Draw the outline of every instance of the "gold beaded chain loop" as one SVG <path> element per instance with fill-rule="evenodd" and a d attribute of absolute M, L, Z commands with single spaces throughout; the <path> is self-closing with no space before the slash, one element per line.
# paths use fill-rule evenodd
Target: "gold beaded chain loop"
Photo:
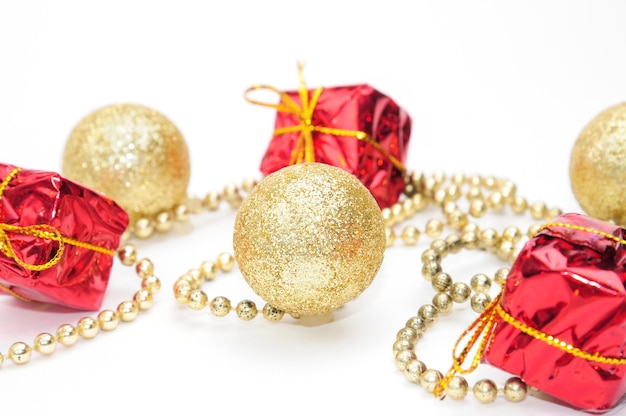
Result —
<path fill-rule="evenodd" d="M 418 359 L 415 350 L 418 341 L 422 339 L 427 330 L 432 328 L 441 316 L 451 314 L 453 303 L 463 303 L 470 299 L 470 307 L 477 313 L 482 314 L 493 302 L 489 294 L 493 281 L 502 288 L 509 272 L 508 268 L 499 268 L 492 279 L 480 272 L 471 277 L 470 285 L 462 282 L 453 282 L 452 277 L 441 269 L 441 260 L 450 253 L 457 253 L 462 249 L 476 249 L 487 250 L 484 242 L 467 242 L 458 244 L 438 243 L 436 239 L 422 255 L 424 278 L 429 281 L 436 291 L 432 304 L 426 304 L 419 308 L 417 315 L 409 319 L 402 329 L 398 331 L 393 347 L 395 365 L 411 383 L 418 384 L 428 392 L 440 398 L 449 397 L 455 400 L 465 399 L 470 389 L 467 380 L 457 373 L 471 372 L 478 364 L 475 358 L 469 369 L 462 369 L 456 363 L 446 375 L 435 369 L 428 368 L 424 362 Z M 503 388 L 499 389 L 494 381 L 486 379 L 478 380 L 471 389 L 474 395 L 481 403 L 490 403 L 496 400 L 498 393 L 502 393 L 507 400 L 513 402 L 523 401 L 527 397 L 528 387 L 519 377 L 511 377 L 506 382 Z M 451 235 L 443 241 L 463 241 L 458 235 Z M 471 341 L 459 356 L 465 357 L 468 353 L 473 343 Z M 482 323 L 488 326 L 488 321 Z"/>
<path fill-rule="evenodd" d="M 66 323 L 59 326 L 54 334 L 45 332 L 37 335 L 34 340 L 32 347 L 24 342 L 15 342 L 9 347 L 6 357 L 15 364 L 22 365 L 30 361 L 33 350 L 43 355 L 49 355 L 55 352 L 57 345 L 72 346 L 78 342 L 79 338 L 91 339 L 98 335 L 100 331 L 111 331 L 117 328 L 120 322 L 129 322 L 134 321 L 140 312 L 150 309 L 153 304 L 153 296 L 161 289 L 161 283 L 158 277 L 154 275 L 154 266 L 151 260 L 144 258 L 138 260 L 136 247 L 131 244 L 126 244 L 117 249 L 117 257 L 124 266 L 134 267 L 137 275 L 141 280 L 141 288 L 133 295 L 132 300 L 121 301 L 115 310 L 109 309 L 101 310 L 96 317 L 84 317 L 79 319 L 76 325 Z M 3 363 L 5 356 L 0 352 L 0 367 Z"/>

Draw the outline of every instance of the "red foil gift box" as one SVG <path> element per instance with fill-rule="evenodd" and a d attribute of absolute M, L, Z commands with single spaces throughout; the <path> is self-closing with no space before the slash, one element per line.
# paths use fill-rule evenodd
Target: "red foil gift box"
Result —
<path fill-rule="evenodd" d="M 42 302 L 83 310 L 96 310 L 100 307 L 108 283 L 114 255 L 129 221 L 127 213 L 114 202 L 100 194 L 62 177 L 58 173 L 22 169 L 0 163 L 0 290 L 24 300 Z"/>
<path fill-rule="evenodd" d="M 492 365 L 520 377 L 528 384 L 579 409 L 598 413 L 614 408 L 626 392 L 626 276 L 625 229 L 578 214 L 564 214 L 545 226 L 524 246 L 509 273 L 483 359 Z"/>
<path fill-rule="evenodd" d="M 262 160 L 260 170 L 265 176 L 291 164 L 305 162 L 321 162 L 339 167 L 353 174 L 369 189 L 381 208 L 388 207 L 397 202 L 404 188 L 405 163 L 408 149 L 411 126 L 411 118 L 395 101 L 369 85 L 364 84 L 327 88 L 307 89 L 301 78 L 301 88 L 296 91 L 281 92 L 270 86 L 251 87 L 247 92 L 257 89 L 268 89 L 280 94 L 280 104 L 272 105 L 249 99 L 247 101 L 277 109 L 274 135 Z"/>

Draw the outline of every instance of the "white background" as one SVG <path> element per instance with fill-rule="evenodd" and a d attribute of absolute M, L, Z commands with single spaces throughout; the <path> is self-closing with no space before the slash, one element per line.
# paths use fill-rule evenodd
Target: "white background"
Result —
<path fill-rule="evenodd" d="M 198 195 L 255 176 L 274 124 L 274 111 L 248 104 L 242 91 L 259 82 L 283 89 L 297 88 L 296 62 L 306 60 L 305 78 L 310 87 L 368 83 L 394 98 L 413 118 L 408 168 L 494 175 L 515 181 L 521 195 L 570 211 L 580 211 L 571 191 L 568 168 L 570 151 L 580 131 L 599 111 L 626 99 L 626 3 L 617 1 L 343 1 L 244 1 L 220 2 L 111 0 L 104 2 L 55 1 L 3 2 L 0 6 L 0 161 L 28 168 L 60 171 L 64 143 L 75 123 L 96 108 L 119 101 L 147 105 L 167 115 L 182 131 L 192 152 L 190 193 Z M 463 402 L 439 401 L 407 382 L 394 365 L 391 349 L 397 331 L 434 293 L 421 276 L 419 257 L 429 240 L 415 247 L 391 247 L 376 279 L 363 295 L 340 310 L 330 324 L 307 328 L 289 319 L 274 325 L 260 318 L 244 324 L 233 315 L 221 319 L 179 307 L 172 296 L 172 283 L 186 270 L 231 249 L 233 213 L 225 210 L 192 218 L 193 229 L 140 243 L 141 254 L 153 259 L 163 285 L 153 308 L 131 323 L 45 357 L 37 355 L 24 367 L 6 361 L 0 371 L 0 414 L 95 414 L 168 413 L 233 414 L 391 414 L 574 415 L 580 412 L 535 397 L 516 405 L 501 399 L 484 406 L 470 396 Z M 74 323 L 86 313 L 44 310 L 6 298 L 0 300 L 0 352 L 19 339 L 31 343 L 37 332 L 54 331 L 61 322 Z M 416 348 L 419 357 L 437 369 L 446 370 L 454 338 L 475 316 L 466 306 L 440 321 Z M 465 282 L 476 272 L 492 273 L 503 264 L 482 253 L 467 253 L 444 260 L 444 268 Z M 104 302 L 109 309 L 131 296 L 140 281 L 117 263 Z M 222 294 L 234 300 L 248 297 L 263 305 L 236 271 L 205 287 L 211 296 Z M 491 376 L 501 385 L 508 375 L 483 365 L 468 380 Z M 510 215 L 496 221 L 524 226 L 529 218 Z M 414 218 L 411 223 L 421 228 L 432 212 Z"/>

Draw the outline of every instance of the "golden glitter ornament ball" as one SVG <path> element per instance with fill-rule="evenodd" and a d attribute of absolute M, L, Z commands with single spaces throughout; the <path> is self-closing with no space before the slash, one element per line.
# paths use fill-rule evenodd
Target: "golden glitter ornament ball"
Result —
<path fill-rule="evenodd" d="M 372 195 L 355 176 L 339 168 L 320 163 L 307 163 L 288 166 L 265 177 L 244 201 L 236 217 L 234 235 L 234 253 L 244 278 L 255 292 L 269 304 L 295 316 L 314 316 L 328 314 L 358 296 L 371 284 L 383 261 L 386 239 L 381 211 Z"/>
<path fill-rule="evenodd" d="M 572 189 L 576 199 L 584 211 L 589 215 L 605 221 L 613 220 L 621 225 L 626 225 L 626 102 L 611 107 L 601 112 L 586 125 L 580 134 L 572 150 L 570 162 L 570 177 Z"/>
<path fill-rule="evenodd" d="M 162 114 L 148 107 L 132 104 L 115 104 L 98 109 L 85 117 L 72 130 L 64 148 L 62 171 L 64 176 L 102 193 L 113 199 L 127 211 L 132 222 L 141 217 L 150 217 L 160 212 L 170 210 L 185 199 L 190 175 L 189 153 L 185 140 L 176 126 Z"/>

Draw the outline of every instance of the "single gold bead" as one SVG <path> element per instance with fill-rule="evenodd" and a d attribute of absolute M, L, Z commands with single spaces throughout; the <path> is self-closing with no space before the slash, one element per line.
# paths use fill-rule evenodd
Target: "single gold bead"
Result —
<path fill-rule="evenodd" d="M 557 217 L 561 215 L 562 215 L 562 210 L 558 208 L 552 208 L 547 210 L 545 218 L 546 221 L 551 221 L 555 219 Z"/>
<path fill-rule="evenodd" d="M 505 240 L 500 242 L 496 251 L 498 258 L 504 261 L 510 261 L 516 251 L 515 243 Z"/>
<path fill-rule="evenodd" d="M 417 211 L 411 198 L 406 198 L 408 199 L 404 199 L 401 203 L 403 210 L 405 218 L 409 218 L 415 215 L 416 211 Z"/>
<path fill-rule="evenodd" d="M 542 228 L 542 224 L 534 224 L 530 226 L 527 233 L 527 237 L 529 238 L 533 238 Z"/>
<path fill-rule="evenodd" d="M 487 212 L 488 208 L 487 203 L 482 199 L 476 198 L 471 200 L 469 209 L 469 213 L 472 217 L 476 218 L 480 218 L 484 216 Z"/>
<path fill-rule="evenodd" d="M 457 204 L 453 201 L 448 201 L 443 204 L 442 211 L 444 215 L 446 217 L 450 215 L 456 211 L 459 211 L 459 208 Z"/>
<path fill-rule="evenodd" d="M 441 315 L 447 315 L 451 313 L 453 308 L 453 303 L 452 299 L 450 295 L 446 293 L 438 293 L 434 295 L 432 302 L 433 304 Z"/>
<path fill-rule="evenodd" d="M 411 198 L 413 202 L 413 204 L 417 212 L 424 210 L 428 203 L 428 201 L 426 197 L 421 193 L 420 193 L 413 195 Z"/>
<path fill-rule="evenodd" d="M 452 183 L 445 188 L 446 199 L 449 200 L 454 201 L 459 199 L 462 195 L 461 188 L 456 184 Z"/>
<path fill-rule="evenodd" d="M 468 219 L 466 214 L 460 210 L 457 210 L 447 216 L 448 223 L 452 228 L 456 230 L 460 230 L 468 224 Z"/>
<path fill-rule="evenodd" d="M 90 317 L 82 317 L 78 322 L 76 327 L 77 329 L 78 335 L 85 339 L 91 339 L 95 337 L 99 332 L 99 328 L 98 324 L 96 320 Z"/>
<path fill-rule="evenodd" d="M 483 185 L 483 181 L 482 177 L 477 174 L 473 174 L 469 176 L 467 180 L 468 184 L 475 187 L 480 187 Z"/>
<path fill-rule="evenodd" d="M 444 229 L 444 224 L 441 220 L 437 219 L 431 219 L 429 220 L 428 220 L 425 226 L 425 231 L 428 236 L 434 238 L 440 237 Z"/>
<path fill-rule="evenodd" d="M 393 346 L 393 350 L 394 356 L 400 351 L 407 350 L 413 350 L 415 344 L 408 339 L 404 338 L 399 338 L 394 342 Z"/>
<path fill-rule="evenodd" d="M 153 296 L 151 291 L 147 289 L 141 289 L 135 293 L 133 297 L 133 301 L 138 305 L 139 310 L 145 311 L 151 308 L 153 304 Z"/>
<path fill-rule="evenodd" d="M 466 180 L 466 176 L 464 173 L 460 172 L 453 172 L 450 178 L 451 183 L 460 186 L 464 184 Z"/>
<path fill-rule="evenodd" d="M 423 263 L 432 262 L 440 263 L 441 259 L 441 255 L 436 251 L 431 248 L 429 248 L 424 251 L 421 256 L 421 260 Z"/>
<path fill-rule="evenodd" d="M 526 199 L 520 196 L 516 195 L 517 196 L 514 196 L 510 202 L 510 205 L 514 213 L 520 215 L 518 214 L 523 214 L 528 208 L 528 203 Z"/>
<path fill-rule="evenodd" d="M 460 400 L 464 399 L 467 395 L 469 390 L 469 386 L 465 378 L 458 375 L 454 375 L 450 380 L 446 389 L 446 396 L 451 398 L 454 400 Z"/>
<path fill-rule="evenodd" d="M 266 304 L 263 309 L 263 317 L 269 321 L 274 322 L 280 321 L 284 316 L 284 311 L 281 310 L 269 304 Z"/>
<path fill-rule="evenodd" d="M 233 209 L 238 209 L 241 204 L 243 200 L 238 187 L 234 184 L 229 184 L 224 188 L 223 193 L 223 197 Z"/>
<path fill-rule="evenodd" d="M 537 220 L 543 220 L 546 216 L 547 211 L 547 207 L 546 204 L 540 201 L 539 201 L 532 203 L 529 208 L 532 217 Z"/>
<path fill-rule="evenodd" d="M 156 231 L 163 233 L 169 232 L 173 226 L 172 215 L 167 211 L 163 211 L 156 216 L 155 221 L 155 227 Z"/>
<path fill-rule="evenodd" d="M 381 214 L 383 219 L 383 221 L 386 227 L 390 227 L 394 225 L 394 224 L 391 212 L 391 208 L 387 207 L 386 207 L 381 210 Z"/>
<path fill-rule="evenodd" d="M 153 294 L 157 293 L 161 288 L 161 283 L 159 278 L 153 275 L 152 275 L 143 279 L 141 285 L 142 289 L 145 289 L 149 291 Z"/>
<path fill-rule="evenodd" d="M 522 231 L 518 227 L 514 226 L 509 226 L 504 229 L 502 233 L 502 239 L 516 243 L 520 241 L 523 235 Z"/>
<path fill-rule="evenodd" d="M 452 300 L 457 303 L 461 303 L 466 302 L 469 298 L 471 294 L 471 290 L 470 286 L 463 282 L 455 282 L 451 287 L 449 292 Z"/>
<path fill-rule="evenodd" d="M 479 236 L 476 232 L 470 231 L 462 233 L 461 238 L 464 247 L 468 249 L 475 249 L 479 247 L 479 243 L 480 241 Z"/>
<path fill-rule="evenodd" d="M 482 200 L 484 204 L 484 196 L 482 191 L 480 187 L 474 186 L 470 186 L 465 195 L 466 199 L 470 201 L 470 202 L 474 200 Z"/>
<path fill-rule="evenodd" d="M 195 289 L 190 292 L 188 298 L 187 304 L 191 309 L 196 310 L 201 310 L 205 308 L 208 302 L 208 296 L 203 291 L 199 289 Z"/>
<path fill-rule="evenodd" d="M 408 350 L 403 350 L 396 353 L 394 362 L 396 366 L 400 371 L 404 371 L 408 362 L 417 359 L 416 355 L 415 355 L 414 351 L 407 349 Z"/>
<path fill-rule="evenodd" d="M 432 281 L 432 278 L 437 274 L 442 271 L 442 269 L 440 263 L 435 261 L 431 261 L 424 263 L 422 267 L 422 276 L 428 281 Z"/>
<path fill-rule="evenodd" d="M 173 212 L 173 218 L 175 221 L 180 223 L 185 222 L 189 220 L 189 210 L 187 206 L 183 204 L 178 204 L 180 205 L 175 206 Z"/>
<path fill-rule="evenodd" d="M 446 197 L 446 193 L 444 189 L 438 188 L 434 188 L 433 191 L 432 198 L 435 203 L 436 204 L 445 206 L 446 203 L 453 203 L 455 202 L 449 201 L 447 201 Z"/>
<path fill-rule="evenodd" d="M 207 193 L 205 197 L 202 202 L 203 206 L 206 207 L 207 210 L 212 211 L 216 211 L 219 207 L 221 200 L 221 196 L 218 192 L 214 191 L 210 191 L 212 192 Z"/>
<path fill-rule="evenodd" d="M 116 311 L 110 310 L 104 310 L 99 313 L 97 317 L 99 326 L 101 330 L 107 331 L 111 331 L 117 328 L 120 321 L 119 316 Z"/>
<path fill-rule="evenodd" d="M 187 196 L 184 201 L 184 205 L 187 209 L 188 213 L 193 214 L 200 214 L 204 210 L 203 201 L 199 198 L 195 196 Z"/>
<path fill-rule="evenodd" d="M 133 301 L 124 301 L 119 304 L 117 308 L 118 315 L 123 322 L 129 322 L 135 320 L 138 314 L 139 308 L 137 302 Z"/>
<path fill-rule="evenodd" d="M 210 309 L 212 314 L 219 317 L 223 317 L 227 315 L 231 310 L 231 305 L 230 300 L 222 296 L 218 296 L 211 300 L 210 305 Z"/>
<path fill-rule="evenodd" d="M 494 275 L 494 279 L 493 280 L 501 287 L 502 287 L 506 284 L 506 280 L 510 270 L 509 268 L 499 268 Z"/>
<path fill-rule="evenodd" d="M 56 336 L 58 343 L 59 343 L 65 346 L 73 346 L 77 342 L 79 337 L 78 332 L 74 326 L 69 324 L 64 324 L 59 326 L 56 332 Z"/>
<path fill-rule="evenodd" d="M 420 235 L 420 231 L 414 226 L 407 226 L 403 229 L 401 237 L 404 243 L 409 246 L 412 246 L 416 245 L 419 239 Z"/>
<path fill-rule="evenodd" d="M 396 203 L 391 206 L 391 216 L 393 219 L 393 224 L 398 223 L 404 221 L 406 218 L 403 208 L 401 204 Z"/>
<path fill-rule="evenodd" d="M 519 402 L 524 401 L 527 396 L 527 385 L 518 377 L 512 377 L 506 381 L 505 385 L 503 390 L 505 398 L 509 401 L 514 402 Z"/>
<path fill-rule="evenodd" d="M 174 294 L 177 301 L 181 304 L 187 304 L 189 297 L 190 292 L 193 290 L 190 282 L 182 279 L 178 279 L 174 285 Z"/>
<path fill-rule="evenodd" d="M 498 233 L 495 229 L 491 228 L 486 228 L 480 231 L 479 238 L 479 246 L 487 250 L 494 250 L 500 242 L 500 237 Z"/>
<path fill-rule="evenodd" d="M 423 362 L 416 359 L 411 359 L 413 360 L 408 361 L 405 366 L 403 372 L 405 376 L 408 381 L 415 384 L 420 384 L 421 380 L 421 376 L 423 372 L 427 370 L 426 366 Z"/>
<path fill-rule="evenodd" d="M 420 377 L 420 384 L 428 393 L 433 393 L 443 378 L 443 376 L 441 372 L 437 370 L 433 369 L 428 369 L 423 371 Z"/>
<path fill-rule="evenodd" d="M 155 228 L 154 222 L 148 218 L 140 218 L 135 222 L 133 229 L 134 234 L 139 238 L 144 239 L 148 238 L 152 236 Z"/>
<path fill-rule="evenodd" d="M 14 342 L 10 347 L 8 353 L 8 358 L 16 364 L 25 364 L 29 362 L 31 357 L 32 349 L 30 346 L 25 343 L 21 342 Z"/>
<path fill-rule="evenodd" d="M 250 193 L 255 188 L 258 183 L 256 179 L 254 178 L 245 178 L 242 182 L 242 190 L 246 192 L 246 193 Z"/>
<path fill-rule="evenodd" d="M 482 403 L 491 403 L 496 400 L 498 391 L 497 387 L 493 381 L 486 379 L 477 381 L 473 388 L 473 393 L 476 398 Z"/>
<path fill-rule="evenodd" d="M 427 328 L 431 327 L 438 321 L 439 313 L 436 307 L 430 304 L 426 304 L 419 308 L 417 315 L 422 318 Z"/>
<path fill-rule="evenodd" d="M 57 341 L 55 337 L 51 334 L 47 333 L 41 333 L 36 336 L 34 343 L 34 350 L 43 355 L 49 355 L 56 351 L 56 347 Z"/>
<path fill-rule="evenodd" d="M 481 230 L 477 223 L 472 222 L 468 222 L 462 229 L 461 231 L 464 233 L 467 232 L 473 232 L 479 235 Z"/>
<path fill-rule="evenodd" d="M 199 269 L 201 275 L 205 280 L 210 281 L 215 279 L 217 275 L 217 273 L 219 269 L 216 263 L 212 261 L 206 261 L 202 262 Z"/>
<path fill-rule="evenodd" d="M 451 235 L 447 236 L 445 240 L 449 250 L 450 250 L 450 253 L 456 253 L 460 252 L 463 248 L 463 241 L 461 241 L 461 236 L 460 236 L 456 234 L 449 234 Z"/>
<path fill-rule="evenodd" d="M 480 314 L 488 307 L 491 302 L 491 298 L 488 294 L 484 293 L 476 293 L 471 297 L 470 304 L 473 311 Z"/>
<path fill-rule="evenodd" d="M 517 190 L 517 186 L 512 181 L 508 180 L 504 180 L 500 188 L 500 191 L 505 199 L 508 201 L 512 200 L 516 195 Z"/>
<path fill-rule="evenodd" d="M 483 293 L 489 293 L 491 286 L 491 279 L 486 275 L 482 273 L 478 273 L 473 276 L 470 281 L 470 285 L 472 289 L 476 292 Z"/>
<path fill-rule="evenodd" d="M 399 330 L 396 336 L 396 339 L 406 339 L 412 343 L 414 343 L 418 338 L 418 334 L 416 330 L 410 327 L 405 327 Z"/>
<path fill-rule="evenodd" d="M 420 338 L 423 336 L 427 329 L 425 322 L 422 318 L 418 316 L 413 316 L 415 317 L 411 317 L 406 323 L 405 326 L 411 328 L 416 331 L 418 338 Z"/>
<path fill-rule="evenodd" d="M 240 319 L 245 321 L 249 321 L 256 317 L 258 312 L 257 308 L 254 302 L 249 300 L 242 300 L 237 304 L 236 311 L 237 315 Z"/>
<path fill-rule="evenodd" d="M 153 262 L 146 258 L 143 258 L 136 263 L 135 270 L 137 275 L 142 278 L 148 277 L 154 273 L 154 267 Z"/>
<path fill-rule="evenodd" d="M 506 200 L 505 199 L 501 193 L 497 191 L 493 191 L 488 197 L 486 202 L 488 207 L 493 211 L 496 212 L 500 212 L 504 209 Z"/>
<path fill-rule="evenodd" d="M 125 244 L 118 249 L 118 257 L 124 266 L 132 266 L 135 262 L 137 258 L 137 250 L 135 246 L 131 244 Z"/>
<path fill-rule="evenodd" d="M 435 291 L 442 293 L 447 291 L 451 286 L 453 282 L 452 278 L 449 274 L 442 271 L 433 276 L 431 280 L 431 285 Z"/>
<path fill-rule="evenodd" d="M 219 254 L 216 261 L 218 268 L 224 272 L 228 272 L 232 270 L 234 268 L 235 264 L 235 259 L 233 255 L 229 253 L 224 252 L 224 253 Z"/>
<path fill-rule="evenodd" d="M 450 253 L 449 248 L 445 240 L 441 239 L 436 239 L 431 242 L 430 247 L 438 253 L 439 253 L 441 257 L 444 257 Z"/>
<path fill-rule="evenodd" d="M 385 227 L 386 241 L 386 247 L 392 247 L 394 244 L 396 239 L 396 235 L 393 229 L 389 227 Z"/>

